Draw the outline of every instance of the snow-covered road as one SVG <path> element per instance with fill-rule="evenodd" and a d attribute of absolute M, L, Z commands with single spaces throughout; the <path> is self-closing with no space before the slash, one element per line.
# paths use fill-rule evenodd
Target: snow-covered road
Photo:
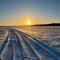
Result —
<path fill-rule="evenodd" d="M 50 47 L 40 40 L 36 39 L 36 38 L 25 33 L 24 32 L 13 29 L 9 29 L 7 38 L 6 38 L 4 42 L 0 48 L 0 59 L 3 60 L 60 60 L 60 53 L 57 52 L 57 51 Z"/>

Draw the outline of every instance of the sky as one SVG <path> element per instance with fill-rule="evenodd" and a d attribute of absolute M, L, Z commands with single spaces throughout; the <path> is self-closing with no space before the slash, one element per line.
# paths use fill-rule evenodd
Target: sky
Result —
<path fill-rule="evenodd" d="M 22 25 L 26 25 L 28 19 L 29 20 L 31 21 L 31 24 L 41 24 L 54 23 L 60 23 L 60 0 L 0 0 L 0 26 L 10 25 L 14 25 L 12 26 L 17 25 L 15 26 Z"/>

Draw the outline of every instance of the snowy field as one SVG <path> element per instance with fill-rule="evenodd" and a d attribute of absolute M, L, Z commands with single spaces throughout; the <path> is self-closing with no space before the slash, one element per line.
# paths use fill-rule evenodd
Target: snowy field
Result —
<path fill-rule="evenodd" d="M 8 33 L 9 32 L 4 29 L 0 28 L 0 48 L 1 46 L 4 42 L 5 38 L 6 39 Z"/>
<path fill-rule="evenodd" d="M 60 60 L 60 26 L 29 26 L 27 27 L 11 27 L 7 29 L 3 28 L 2 30 L 0 27 L 0 60 Z"/>
<path fill-rule="evenodd" d="M 56 50 L 60 53 L 60 26 L 30 26 L 26 27 L 22 27 L 19 29 L 18 30 L 24 31 L 26 33 L 33 36 L 38 39 L 42 41 L 46 44 L 50 46 L 50 47 L 55 49 Z"/>

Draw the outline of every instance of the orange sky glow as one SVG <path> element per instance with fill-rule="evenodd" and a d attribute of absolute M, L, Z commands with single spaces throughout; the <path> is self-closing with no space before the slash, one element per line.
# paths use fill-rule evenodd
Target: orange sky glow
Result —
<path fill-rule="evenodd" d="M 5 25 L 8 26 L 21 26 L 28 25 L 41 24 L 47 23 L 47 22 L 41 19 L 34 18 L 30 17 L 22 17 L 24 18 L 19 18 L 15 20 L 9 21 L 0 22 L 0 25 L 5 26 Z"/>

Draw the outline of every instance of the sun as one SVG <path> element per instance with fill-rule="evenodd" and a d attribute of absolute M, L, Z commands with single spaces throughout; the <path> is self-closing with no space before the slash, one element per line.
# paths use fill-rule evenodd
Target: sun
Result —
<path fill-rule="evenodd" d="M 27 21 L 27 25 L 31 25 L 31 20 L 28 19 Z"/>

